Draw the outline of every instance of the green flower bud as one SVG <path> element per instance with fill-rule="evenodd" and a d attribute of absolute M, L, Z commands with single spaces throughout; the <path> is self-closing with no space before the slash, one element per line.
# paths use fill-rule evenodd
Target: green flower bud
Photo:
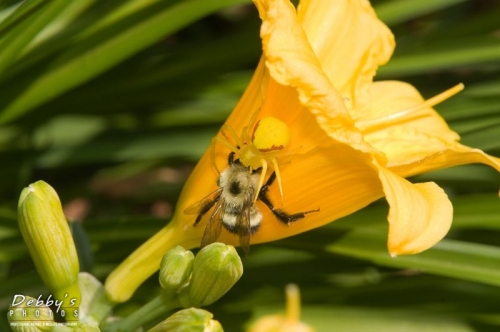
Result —
<path fill-rule="evenodd" d="M 227 245 L 220 243 L 213 243 L 200 250 L 194 260 L 191 280 L 188 286 L 180 291 L 180 303 L 185 307 L 198 307 L 210 305 L 223 296 L 239 279 L 243 273 L 243 266 L 240 258 L 233 246 Z"/>
<path fill-rule="evenodd" d="M 175 293 L 184 285 L 191 275 L 194 257 L 193 253 L 180 246 L 176 246 L 170 250 L 164 255 L 160 265 L 159 280 L 162 288 L 169 292 Z"/>
<path fill-rule="evenodd" d="M 222 327 L 218 321 L 212 320 L 213 314 L 202 309 L 192 308 L 181 310 L 171 316 L 148 331 L 149 332 L 219 332 L 223 332 Z"/>
<path fill-rule="evenodd" d="M 52 331 L 54 320 L 54 315 L 50 308 L 37 299 L 28 296 L 20 295 L 15 295 L 7 313 L 7 317 L 13 332 L 48 332 Z M 24 325 L 26 324 L 37 324 L 35 325 Z"/>
<path fill-rule="evenodd" d="M 77 278 L 79 270 L 79 264 L 76 250 L 70 230 L 57 194 L 51 186 L 42 181 L 38 181 L 22 190 L 18 205 L 18 221 L 23 238 L 27 245 L 38 272 L 46 286 L 52 291 L 54 298 L 64 302 L 63 307 L 78 307 L 80 300 L 80 293 L 77 282 Z"/>

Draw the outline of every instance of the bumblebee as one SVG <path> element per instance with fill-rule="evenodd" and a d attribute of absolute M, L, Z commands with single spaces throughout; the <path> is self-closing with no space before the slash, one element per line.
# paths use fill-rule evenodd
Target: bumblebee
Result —
<path fill-rule="evenodd" d="M 183 213 L 190 214 L 197 214 L 194 226 L 198 224 L 206 213 L 212 210 L 201 243 L 201 248 L 216 241 L 220 235 L 223 226 L 231 233 L 238 235 L 240 244 L 248 257 L 250 244 L 250 238 L 260 227 L 263 217 L 258 207 L 254 203 L 254 197 L 263 202 L 280 222 L 286 225 L 302 219 L 309 213 L 319 211 L 319 209 L 291 214 L 274 207 L 268 196 L 268 191 L 276 178 L 276 172 L 272 173 L 266 183 L 259 188 L 259 181 L 261 177 L 261 169 L 251 170 L 243 165 L 239 159 L 234 159 L 235 153 L 231 152 L 228 157 L 228 167 L 220 173 L 218 180 L 218 189 L 198 202 L 188 207 Z"/>

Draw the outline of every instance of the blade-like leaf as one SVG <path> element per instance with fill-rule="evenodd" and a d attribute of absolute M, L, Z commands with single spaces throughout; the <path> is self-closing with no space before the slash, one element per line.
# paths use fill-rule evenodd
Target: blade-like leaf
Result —
<path fill-rule="evenodd" d="M 142 21 L 126 30 L 117 32 L 113 37 L 103 40 L 96 44 L 94 39 L 83 42 L 67 52 L 53 62 L 49 71 L 39 77 L 0 113 L 0 123 L 4 123 L 16 118 L 37 106 L 74 87 L 94 77 L 105 70 L 113 66 L 171 33 L 201 17 L 230 5 L 247 2 L 248 0 L 193 0 L 184 1 L 169 7 L 157 13 L 149 19 Z"/>
<path fill-rule="evenodd" d="M 356 229 L 345 234 L 339 239 L 325 248 L 329 252 L 350 256 L 355 258 L 368 260 L 381 265 L 393 267 L 419 269 L 429 273 L 500 286 L 500 247 L 449 240 L 443 240 L 431 249 L 417 255 L 392 257 L 387 253 L 386 242 L 387 233 L 372 229 Z"/>
<path fill-rule="evenodd" d="M 411 19 L 430 13 L 467 1 L 468 0 L 436 0 L 432 1 L 410 0 L 394 0 L 392 1 L 387 1 L 376 6 L 375 10 L 379 18 L 386 24 L 390 26 L 405 22 Z"/>
<path fill-rule="evenodd" d="M 403 54 L 399 54 L 394 56 L 389 63 L 381 67 L 377 73 L 377 77 L 389 77 L 420 74 L 424 72 L 438 71 L 464 66 L 482 65 L 485 63 L 497 63 L 500 56 L 500 44 L 497 38 L 489 36 L 477 36 L 439 42 L 432 45 L 425 45 L 418 51 L 414 51 Z M 466 48 L 461 45 L 468 45 Z"/>
<path fill-rule="evenodd" d="M 31 42 L 34 37 L 55 17 L 71 2 L 64 0 L 53 0 L 37 8 L 38 10 L 30 16 L 20 22 L 16 25 L 0 39 L 0 76 L 8 68 L 27 44 Z M 22 10 L 23 6 L 17 9 Z"/>

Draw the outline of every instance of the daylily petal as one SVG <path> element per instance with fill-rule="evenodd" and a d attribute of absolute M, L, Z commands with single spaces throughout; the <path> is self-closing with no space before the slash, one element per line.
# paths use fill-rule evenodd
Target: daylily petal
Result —
<path fill-rule="evenodd" d="M 273 92 L 281 97 L 280 91 L 290 86 L 296 89 L 301 104 L 314 114 L 320 127 L 333 139 L 349 145 L 363 152 L 372 153 L 376 152 L 363 139 L 362 135 L 355 126 L 340 94 L 333 86 L 323 71 L 319 62 L 310 45 L 306 35 L 299 22 L 293 5 L 287 0 L 254 0 L 259 10 L 260 17 L 263 21 L 261 32 L 266 63 L 271 76 L 279 84 Z M 267 99 L 263 108 L 268 106 Z M 268 90 L 271 90 L 272 79 Z"/>
<path fill-rule="evenodd" d="M 324 72 L 339 92 L 341 96 L 348 99 L 353 109 L 358 108 L 368 102 L 369 93 L 368 89 L 378 67 L 386 63 L 392 54 L 395 46 L 394 37 L 391 32 L 377 17 L 373 9 L 368 1 L 302 0 L 298 8 L 299 21 L 306 33 L 309 41 L 322 66 Z"/>
<path fill-rule="evenodd" d="M 433 182 L 413 184 L 384 168 L 380 168 L 380 179 L 383 185 L 386 198 L 390 206 L 388 218 L 389 222 L 388 248 L 391 255 L 414 254 L 430 248 L 443 238 L 447 233 L 451 225 L 453 214 L 452 204 L 442 189 Z"/>
<path fill-rule="evenodd" d="M 338 126 L 340 130 L 344 126 L 353 127 L 352 121 L 339 94 L 335 91 L 322 71 L 321 66 L 309 44 L 305 34 L 297 20 L 295 9 L 291 3 L 285 0 L 258 0 L 254 1 L 258 7 L 260 16 L 263 21 L 261 29 L 261 37 L 263 41 L 264 53 L 266 57 L 266 65 L 273 79 L 282 86 L 291 86 L 297 88 L 301 102 L 313 112 L 321 108 L 323 103 L 329 103 L 328 109 L 332 110 L 331 116 L 339 118 Z M 317 95 L 317 100 L 308 100 L 309 95 Z M 313 92 L 305 96 L 305 90 Z M 320 100 L 321 97 L 328 100 Z"/>
<path fill-rule="evenodd" d="M 230 123 L 233 128 L 239 133 L 240 133 L 244 126 L 248 126 L 253 112 L 261 109 L 265 96 L 264 94 L 267 90 L 267 86 L 269 82 L 269 73 L 265 67 L 265 58 L 261 57 L 256 69 L 249 84 L 244 93 L 226 121 L 226 123 Z"/>
<path fill-rule="evenodd" d="M 446 123 L 436 111 L 430 107 L 425 107 L 424 100 L 418 91 L 411 85 L 403 82 L 393 81 L 374 82 L 370 87 L 371 101 L 371 107 L 365 109 L 356 125 L 363 133 L 366 141 L 387 155 L 391 166 L 416 158 L 422 159 L 436 151 L 442 150 L 446 146 L 453 145 L 460 137 L 450 129 Z M 412 149 L 410 145 L 415 145 Z"/>
<path fill-rule="evenodd" d="M 288 213 L 304 212 L 319 209 L 319 211 L 307 214 L 304 219 L 295 222 L 286 227 L 281 224 L 265 205 L 258 201 L 259 207 L 263 215 L 263 222 L 261 228 L 252 238 L 251 243 L 266 242 L 295 235 L 326 224 L 357 211 L 383 196 L 382 186 L 377 176 L 377 172 L 371 165 L 371 156 L 360 153 L 348 146 L 341 144 L 336 144 L 329 147 L 315 149 L 307 153 L 298 155 L 288 164 L 283 165 L 282 174 L 284 197 L 283 205 L 280 204 L 279 191 L 275 183 L 271 188 L 270 198 L 274 205 Z"/>
<path fill-rule="evenodd" d="M 459 137 L 455 132 L 450 129 L 444 119 L 431 107 L 425 106 L 424 99 L 418 91 L 411 85 L 407 83 L 398 81 L 379 81 L 370 85 L 370 108 L 364 109 L 364 112 L 359 114 L 360 118 L 356 118 L 357 126 L 363 133 L 368 141 L 371 142 L 372 137 L 376 137 L 376 134 L 387 129 L 396 128 L 414 129 L 427 134 L 434 134 L 434 136 L 439 136 L 441 140 L 448 142 L 453 142 L 458 141 Z"/>
<path fill-rule="evenodd" d="M 420 161 L 416 161 L 407 164 L 391 167 L 390 169 L 400 175 L 406 177 L 431 171 L 454 166 L 475 163 L 481 163 L 493 167 L 500 173 L 500 158 L 491 156 L 478 149 L 468 147 L 457 143 L 453 146 L 448 147 L 425 158 L 425 162 Z"/>
<path fill-rule="evenodd" d="M 270 76 L 269 71 L 266 67 L 266 58 L 263 56 L 260 61 L 252 79 L 244 94 L 227 120 L 226 124 L 230 125 L 239 136 L 244 127 L 256 125 L 250 121 L 252 117 L 257 112 L 259 118 L 269 116 L 276 117 L 288 125 L 292 139 L 288 148 L 285 154 L 303 153 L 319 145 L 318 142 L 325 142 L 326 135 L 319 127 L 316 118 L 309 113 L 305 111 L 299 100 L 297 90 L 290 86 L 284 86 L 278 83 Z M 216 153 L 216 162 L 219 168 L 224 169 L 227 165 L 228 149 L 220 144 L 216 143 L 215 147 Z M 213 172 L 205 178 L 208 186 L 214 190 L 213 186 L 216 182 L 218 174 L 212 166 Z M 204 158 L 208 156 L 208 150 Z"/>
<path fill-rule="evenodd" d="M 401 176 L 406 177 L 442 168 L 471 163 L 483 163 L 493 167 L 500 171 L 500 162 L 498 158 L 492 157 L 477 149 L 470 148 L 457 143 L 460 137 L 450 129 L 442 117 L 431 107 L 422 107 L 424 100 L 418 91 L 412 86 L 404 82 L 392 81 L 384 81 L 373 83 L 370 89 L 372 97 L 370 109 L 365 109 L 363 116 L 356 124 L 363 133 L 366 141 L 386 155 L 388 159 L 387 167 Z"/>

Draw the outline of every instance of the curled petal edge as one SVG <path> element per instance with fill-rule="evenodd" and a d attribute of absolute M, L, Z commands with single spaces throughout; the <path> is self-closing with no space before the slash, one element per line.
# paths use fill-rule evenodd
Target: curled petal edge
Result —
<path fill-rule="evenodd" d="M 384 168 L 379 167 L 379 176 L 390 208 L 388 218 L 389 225 L 388 244 L 388 250 L 392 257 L 405 254 L 415 254 L 428 249 L 441 240 L 447 233 L 451 226 L 453 215 L 453 207 L 448 197 L 442 188 L 432 182 L 414 184 Z"/>

